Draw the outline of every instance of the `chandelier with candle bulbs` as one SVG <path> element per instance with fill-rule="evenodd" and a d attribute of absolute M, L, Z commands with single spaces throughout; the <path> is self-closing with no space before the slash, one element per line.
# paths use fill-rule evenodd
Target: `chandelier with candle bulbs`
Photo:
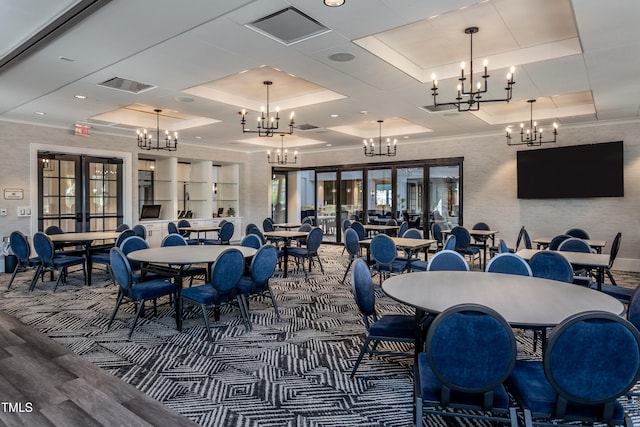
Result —
<path fill-rule="evenodd" d="M 167 129 L 165 132 L 164 144 L 160 144 L 159 114 L 163 111 L 159 109 L 153 109 L 157 117 L 157 123 L 155 145 L 152 136 L 145 128 L 143 131 L 137 130 L 137 136 L 138 148 L 146 150 L 160 150 L 177 151 L 178 135 L 175 131 L 172 137 Z"/>
<path fill-rule="evenodd" d="M 558 125 L 554 122 L 552 126 L 553 128 L 553 140 L 543 140 L 543 129 L 537 127 L 537 122 L 533 121 L 533 104 L 537 101 L 534 99 L 530 99 L 526 101 L 530 104 L 530 119 L 529 128 L 525 129 L 524 123 L 520 123 L 520 141 L 513 141 L 512 136 L 512 130 L 510 126 L 506 128 L 507 145 L 517 145 L 538 146 L 544 143 L 554 143 L 557 141 L 558 129 Z"/>
<path fill-rule="evenodd" d="M 293 134 L 294 123 L 294 112 L 291 112 L 289 119 L 289 128 L 288 132 L 284 131 L 279 131 L 279 107 L 276 107 L 275 114 L 270 111 L 269 98 L 269 87 L 274 83 L 271 81 L 264 81 L 263 83 L 267 89 L 267 97 L 266 108 L 263 106 L 260 113 L 257 118 L 257 130 L 252 130 L 246 126 L 247 111 L 243 109 L 241 112 L 241 122 L 243 133 L 251 133 L 258 134 L 259 137 L 272 137 L 276 134 L 284 133 L 289 135 Z"/>
<path fill-rule="evenodd" d="M 484 59 L 483 63 L 484 69 L 484 73 L 481 77 L 483 81 L 474 82 L 473 51 L 473 35 L 479 31 L 478 27 L 469 27 L 464 30 L 465 34 L 470 34 L 470 49 L 469 74 L 465 74 L 466 65 L 465 61 L 461 63 L 461 76 L 458 80 L 456 101 L 441 103 L 437 103 L 438 90 L 436 74 L 432 74 L 432 87 L 431 89 L 435 108 L 442 106 L 455 106 L 459 112 L 472 111 L 479 111 L 481 103 L 498 102 L 509 102 L 512 97 L 512 88 L 515 83 L 514 78 L 515 68 L 512 66 L 507 76 L 507 80 L 505 89 L 506 93 L 505 98 L 495 99 L 484 99 L 483 96 L 488 90 L 488 80 L 489 76 L 487 68 L 488 64 L 488 60 Z"/>
<path fill-rule="evenodd" d="M 369 139 L 370 140 L 365 139 L 363 140 L 364 146 L 364 152 L 365 156 L 369 157 L 380 156 L 390 156 L 388 157 L 396 156 L 397 148 L 397 139 L 393 139 L 393 146 L 390 138 L 386 138 L 386 151 L 383 151 L 383 145 L 381 131 L 381 127 L 384 120 L 378 120 L 379 126 L 379 135 L 377 147 L 377 151 L 376 148 L 375 143 L 373 138 Z"/>
<path fill-rule="evenodd" d="M 288 157 L 288 150 L 284 148 L 284 138 L 285 134 L 281 133 L 281 148 L 276 150 L 273 157 L 270 149 L 267 153 L 268 163 L 281 165 L 294 164 L 297 162 L 297 155 L 299 153 L 295 150 L 294 155 L 293 161 L 290 161 Z"/>

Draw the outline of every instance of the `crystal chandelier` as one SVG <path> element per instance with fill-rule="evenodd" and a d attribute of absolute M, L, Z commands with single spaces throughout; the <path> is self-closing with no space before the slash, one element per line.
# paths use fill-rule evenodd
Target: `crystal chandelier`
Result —
<path fill-rule="evenodd" d="M 157 119 L 156 140 L 154 146 L 152 135 L 148 133 L 146 129 L 142 131 L 136 131 L 137 135 L 138 147 L 145 150 L 160 150 L 177 151 L 178 135 L 175 131 L 172 138 L 167 129 L 165 132 L 165 141 L 164 145 L 160 145 L 159 113 L 163 111 L 159 109 L 154 109 Z"/>
<path fill-rule="evenodd" d="M 383 151 L 382 146 L 381 125 L 382 127 L 383 120 L 378 120 L 379 126 L 379 134 L 377 152 L 375 145 L 373 137 L 367 141 L 367 139 L 363 139 L 364 147 L 364 152 L 365 156 L 369 157 L 380 156 L 389 156 L 391 157 L 396 155 L 397 147 L 397 139 L 393 139 L 393 149 L 391 146 L 391 142 L 390 138 L 386 138 L 386 152 Z"/>
<path fill-rule="evenodd" d="M 483 83 L 479 81 L 474 84 L 473 51 L 473 35 L 479 31 L 478 27 L 469 27 L 464 30 L 465 34 L 470 34 L 470 50 L 469 75 L 465 75 L 466 62 L 461 62 L 461 76 L 458 80 L 456 101 L 441 103 L 437 102 L 438 91 L 436 75 L 432 73 L 432 87 L 431 89 L 435 108 L 448 105 L 455 106 L 459 112 L 472 111 L 479 111 L 481 103 L 496 102 L 509 102 L 512 97 L 512 87 L 515 83 L 514 78 L 514 74 L 515 68 L 512 66 L 507 76 L 507 80 L 505 89 L 506 93 L 506 97 L 501 99 L 483 99 L 482 95 L 486 93 L 488 89 L 488 78 L 490 77 L 487 70 L 488 60 L 483 60 L 484 74 L 480 77 L 483 79 Z M 468 84 L 464 83 L 469 80 Z"/>
<path fill-rule="evenodd" d="M 241 112 L 242 117 L 241 122 L 243 133 L 256 133 L 260 137 L 272 137 L 277 133 L 282 133 L 284 132 L 278 132 L 279 126 L 279 107 L 276 107 L 275 115 L 272 115 L 270 111 L 269 100 L 269 87 L 274 83 L 271 81 L 264 81 L 263 83 L 267 89 L 267 99 L 266 108 L 262 107 L 261 112 L 257 119 L 257 130 L 252 130 L 246 127 L 246 121 L 247 111 L 243 109 Z M 294 120 L 294 112 L 290 113 L 289 127 L 289 131 L 283 133 L 291 135 L 293 134 Z"/>
<path fill-rule="evenodd" d="M 284 138 L 285 134 L 281 133 L 281 149 L 277 149 L 273 158 L 270 149 L 267 154 L 268 159 L 268 163 L 281 165 L 294 164 L 297 162 L 297 156 L 298 152 L 296 150 L 294 153 L 294 157 L 293 161 L 289 161 L 288 156 L 288 150 L 284 149 Z"/>
<path fill-rule="evenodd" d="M 526 101 L 530 104 L 530 119 L 529 128 L 525 130 L 524 123 L 520 123 L 520 141 L 513 141 L 511 136 L 512 132 L 511 126 L 506 128 L 507 145 L 517 145 L 538 146 L 544 143 L 555 143 L 557 139 L 557 131 L 558 127 L 557 123 L 553 122 L 553 140 L 543 140 L 543 128 L 538 129 L 537 122 L 533 122 L 533 104 L 537 101 L 534 99 L 530 99 Z"/>

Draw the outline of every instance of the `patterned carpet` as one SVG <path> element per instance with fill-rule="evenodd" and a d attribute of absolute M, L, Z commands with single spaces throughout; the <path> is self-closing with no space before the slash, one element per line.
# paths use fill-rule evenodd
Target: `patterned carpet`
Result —
<path fill-rule="evenodd" d="M 176 331 L 171 309 L 167 306 L 160 307 L 158 316 L 142 319 L 130 341 L 127 336 L 134 314 L 132 305 L 121 308 L 111 329 L 105 330 L 115 303 L 116 288 L 110 284 L 106 273 L 95 274 L 92 288 L 83 286 L 80 275 L 70 275 L 68 282 L 52 294 L 53 282 L 39 283 L 35 292 L 27 292 L 29 273 L 19 274 L 11 290 L 3 289 L 0 295 L 0 308 L 67 347 L 85 359 L 101 367 L 202 426 L 412 426 L 412 360 L 400 357 L 365 357 L 354 380 L 349 374 L 365 335 L 358 311 L 350 291 L 350 284 L 339 284 L 347 264 L 341 247 L 325 245 L 320 250 L 326 274 L 315 271 L 306 282 L 302 273 L 294 271 L 286 280 L 277 272 L 271 283 L 280 308 L 281 320 L 277 320 L 269 300 L 252 300 L 250 308 L 254 329 L 246 332 L 236 309 L 223 311 L 219 322 L 213 322 L 214 343 L 206 341 L 203 319 L 194 316 L 185 320 L 182 334 Z M 394 302 L 377 289 L 379 313 L 412 313 L 410 309 Z M 530 334 L 517 331 L 519 357 L 533 357 Z M 425 423 L 431 426 L 462 426 L 456 419 L 429 417 Z M 638 274 L 616 273 L 616 279 L 630 286 L 638 282 Z M 624 402 L 632 412 L 639 413 L 637 402 Z M 3 275 L 3 285 L 10 275 Z M 633 423 L 640 426 L 640 418 Z"/>

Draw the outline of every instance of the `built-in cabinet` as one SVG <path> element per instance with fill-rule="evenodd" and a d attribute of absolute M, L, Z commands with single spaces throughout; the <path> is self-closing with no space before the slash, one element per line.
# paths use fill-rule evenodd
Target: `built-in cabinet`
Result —
<path fill-rule="evenodd" d="M 177 225 L 177 220 L 170 221 L 168 220 L 147 220 L 139 222 L 147 228 L 147 241 L 151 247 L 160 247 L 162 240 L 168 233 L 168 223 L 173 222 Z M 243 219 L 239 217 L 228 218 L 224 218 L 199 219 L 188 219 L 188 220 L 192 226 L 196 226 L 211 225 L 218 226 L 223 219 L 233 223 L 234 225 L 234 234 L 231 240 L 234 243 L 239 243 L 242 238 L 244 232 L 243 225 Z M 206 238 L 213 239 L 217 238 L 217 232 L 207 232 L 205 237 L 203 234 L 201 237 Z"/>

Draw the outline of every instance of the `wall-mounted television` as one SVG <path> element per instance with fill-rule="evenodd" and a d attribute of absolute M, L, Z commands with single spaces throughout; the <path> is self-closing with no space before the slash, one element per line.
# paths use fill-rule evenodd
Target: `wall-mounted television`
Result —
<path fill-rule="evenodd" d="M 544 149 L 517 151 L 517 198 L 530 199 L 616 197 L 624 197 L 624 176 L 623 141 Z"/>
<path fill-rule="evenodd" d="M 144 206 L 143 204 L 140 214 L 140 220 L 147 219 L 158 219 L 160 216 L 161 209 L 161 205 L 153 205 L 145 204 Z"/>

